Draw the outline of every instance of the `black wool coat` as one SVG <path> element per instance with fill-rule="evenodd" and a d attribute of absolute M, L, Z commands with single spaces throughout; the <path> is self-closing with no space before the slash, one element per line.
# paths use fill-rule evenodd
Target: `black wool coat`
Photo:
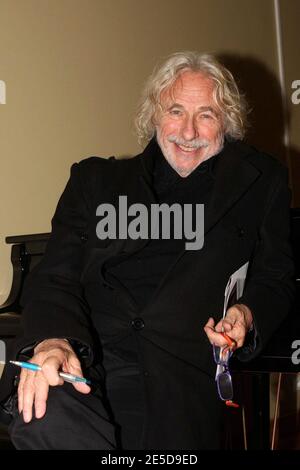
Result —
<path fill-rule="evenodd" d="M 249 260 L 248 274 L 243 295 L 239 302 L 247 305 L 252 311 L 258 336 L 256 349 L 253 353 L 244 348 L 240 352 L 240 358 L 248 360 L 257 355 L 290 309 L 294 293 L 292 256 L 289 241 L 289 215 L 290 193 L 286 168 L 271 156 L 262 153 L 240 141 L 228 142 L 222 152 L 217 168 L 210 202 L 205 209 L 205 235 L 203 248 L 197 251 L 182 251 L 161 281 L 147 305 L 139 312 L 135 311 L 127 291 L 106 278 L 105 263 L 117 256 L 132 253 L 143 246 L 148 240 L 99 240 L 96 235 L 96 207 L 104 201 L 117 205 L 119 195 L 127 195 L 129 204 L 139 202 L 148 206 L 155 201 L 151 188 L 151 153 L 157 144 L 153 139 L 142 154 L 127 160 L 108 159 L 92 157 L 72 166 L 70 179 L 59 201 L 52 223 L 52 234 L 44 257 L 39 265 L 29 276 L 22 300 L 24 307 L 22 318 L 24 335 L 18 339 L 16 353 L 26 346 L 51 337 L 72 338 L 84 346 L 82 359 L 87 367 L 94 362 L 101 363 L 101 343 L 118 349 L 118 341 L 128 335 L 134 335 L 136 339 L 136 350 L 144 383 L 145 425 L 142 446 L 147 449 L 189 449 L 210 448 L 216 445 L 220 405 L 214 380 L 215 370 L 211 346 L 202 328 L 210 316 L 220 319 L 222 315 L 224 292 L 229 276 Z M 6 384 L 11 383 L 6 372 Z M 2 390 L 9 391 L 7 385 Z"/>

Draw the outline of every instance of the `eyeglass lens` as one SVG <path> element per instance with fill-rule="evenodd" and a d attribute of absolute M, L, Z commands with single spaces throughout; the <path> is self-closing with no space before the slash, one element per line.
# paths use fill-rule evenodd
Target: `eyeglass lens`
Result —
<path fill-rule="evenodd" d="M 226 400 L 231 400 L 233 397 L 233 392 L 232 379 L 229 371 L 224 371 L 226 372 L 223 372 L 217 376 L 217 382 L 218 392 L 221 399 Z"/>

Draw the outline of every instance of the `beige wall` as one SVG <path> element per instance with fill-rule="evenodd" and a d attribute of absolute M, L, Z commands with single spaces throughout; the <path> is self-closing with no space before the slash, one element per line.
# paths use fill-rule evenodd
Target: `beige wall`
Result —
<path fill-rule="evenodd" d="M 5 246 L 4 236 L 49 231 L 51 216 L 68 177 L 71 164 L 89 155 L 134 154 L 138 148 L 130 123 L 141 86 L 157 60 L 176 50 L 193 49 L 219 53 L 241 73 L 245 80 L 245 84 L 254 100 L 260 84 L 260 75 L 256 70 L 261 70 L 266 83 L 272 79 L 276 82 L 277 62 L 273 6 L 273 0 L 151 0 L 30 0 L 0 0 L 0 79 L 5 81 L 7 88 L 7 103 L 0 106 L 0 157 L 1 161 L 0 184 L 0 302 L 5 299 L 11 280 L 9 248 Z M 288 80 L 300 78 L 298 51 L 296 42 L 298 2 L 293 0 L 282 0 L 285 33 L 288 38 L 284 48 L 288 57 Z M 299 106 L 295 114 L 291 133 L 293 145 L 299 149 Z M 252 132 L 255 141 L 272 150 L 273 139 L 264 139 Z M 257 75 L 257 87 L 248 79 Z M 261 131 L 265 123 L 261 120 Z"/>
<path fill-rule="evenodd" d="M 283 48 L 284 68 L 286 80 L 286 89 L 289 118 L 290 158 L 290 165 L 292 177 L 294 200 L 294 205 L 300 208 L 300 104 L 294 105 L 291 100 L 291 95 L 294 90 L 291 87 L 293 80 L 300 80 L 299 24 L 300 18 L 300 0 L 280 0 L 280 5 L 282 22 L 283 40 Z"/>

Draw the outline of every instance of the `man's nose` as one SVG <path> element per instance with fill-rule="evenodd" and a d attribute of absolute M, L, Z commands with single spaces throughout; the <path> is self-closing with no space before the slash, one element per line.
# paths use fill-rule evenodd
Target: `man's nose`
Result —
<path fill-rule="evenodd" d="M 182 131 L 182 136 L 186 141 L 192 140 L 198 136 L 197 133 L 197 128 L 194 121 L 193 117 L 187 117 L 184 122 L 183 124 Z"/>

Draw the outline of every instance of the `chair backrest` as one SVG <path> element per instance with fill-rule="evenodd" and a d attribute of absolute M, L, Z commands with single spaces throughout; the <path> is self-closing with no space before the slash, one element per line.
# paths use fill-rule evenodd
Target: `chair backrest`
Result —
<path fill-rule="evenodd" d="M 41 234 L 11 236 L 6 238 L 6 243 L 7 243 L 12 245 L 11 254 L 11 260 L 13 268 L 13 279 L 11 289 L 7 299 L 0 307 L 0 313 L 11 312 L 20 313 L 21 309 L 19 302 L 23 287 L 24 281 L 27 275 L 40 261 L 43 257 L 50 234 L 48 233 L 43 233 Z"/>

